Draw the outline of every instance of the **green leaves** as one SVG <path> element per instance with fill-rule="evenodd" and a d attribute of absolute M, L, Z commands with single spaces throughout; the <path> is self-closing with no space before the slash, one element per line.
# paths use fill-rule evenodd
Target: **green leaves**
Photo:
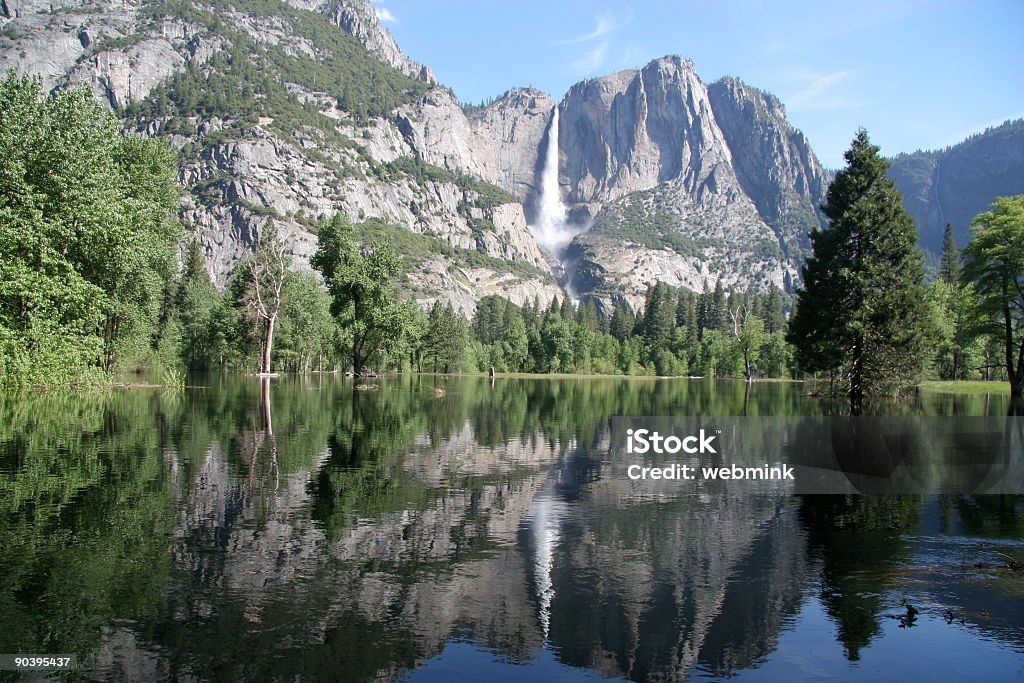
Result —
<path fill-rule="evenodd" d="M 399 303 L 393 282 L 400 272 L 400 262 L 388 244 L 377 244 L 363 252 L 357 247 L 354 228 L 343 213 L 338 213 L 318 231 L 318 250 L 311 259 L 311 265 L 322 274 L 332 299 L 331 311 L 341 324 L 352 331 L 352 368 L 357 375 L 362 373 L 364 363 L 379 355 L 392 355 L 401 350 L 412 323 L 412 313 L 409 308 Z"/>
<path fill-rule="evenodd" d="M 31 370 L 32 358 L 43 364 L 47 357 L 78 357 L 79 372 L 86 372 L 90 363 L 98 362 L 110 369 L 119 345 L 147 345 L 151 338 L 165 281 L 172 275 L 179 228 L 173 218 L 178 196 L 175 159 L 163 142 L 120 136 L 116 119 L 93 100 L 87 89 L 70 90 L 44 98 L 40 79 L 10 74 L 0 82 L 0 324 L 5 330 L 10 354 L 30 359 L 15 369 L 8 364 L 0 381 L 21 383 L 29 377 L 74 376 L 63 360 L 58 374 Z M 98 339 L 104 348 L 86 361 L 85 348 L 91 354 Z M 45 346 L 57 355 L 33 352 Z M 61 343 L 76 351 L 59 352 Z"/>
<path fill-rule="evenodd" d="M 964 250 L 966 256 L 963 272 L 964 281 L 973 283 L 977 297 L 977 311 L 989 331 L 1000 334 L 1003 340 L 1005 363 L 1014 396 L 1024 397 L 1024 293 L 1024 194 L 1013 197 L 999 197 L 993 204 L 991 210 L 978 215 L 971 224 L 973 240 Z"/>
<path fill-rule="evenodd" d="M 831 223 L 829 229 L 811 233 L 813 252 L 803 271 L 804 282 L 787 338 L 796 346 L 798 362 L 806 371 L 843 377 L 853 400 L 857 401 L 865 394 L 887 391 L 902 382 L 914 381 L 922 369 L 929 320 L 923 285 L 923 263 L 916 245 L 917 233 L 893 181 L 886 177 L 887 162 L 879 154 L 879 148 L 871 144 L 865 131 L 860 130 L 845 157 L 849 166 L 838 173 L 828 191 L 826 204 L 821 208 Z"/>

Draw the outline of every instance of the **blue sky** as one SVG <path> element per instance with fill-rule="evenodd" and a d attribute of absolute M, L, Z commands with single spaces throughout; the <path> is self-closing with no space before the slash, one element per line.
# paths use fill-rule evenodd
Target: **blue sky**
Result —
<path fill-rule="evenodd" d="M 705 83 L 730 74 L 779 96 L 786 105 L 791 122 L 806 133 L 823 164 L 836 169 L 858 126 L 864 126 L 885 154 L 942 147 L 1006 119 L 1024 117 L 1024 0 L 938 1 L 910 0 L 841 2 L 729 1 L 601 2 L 573 0 L 373 0 L 379 16 L 409 56 L 428 65 L 464 101 L 478 102 L 515 86 L 533 85 L 559 97 L 576 81 L 621 69 L 637 67 L 668 53 L 691 58 Z"/>

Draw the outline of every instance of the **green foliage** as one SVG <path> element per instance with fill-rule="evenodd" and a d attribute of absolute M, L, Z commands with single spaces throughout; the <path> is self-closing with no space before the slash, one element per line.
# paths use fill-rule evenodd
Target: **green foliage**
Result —
<path fill-rule="evenodd" d="M 701 250 L 703 245 L 680 232 L 682 221 L 680 216 L 657 206 L 658 194 L 653 190 L 630 194 L 606 206 L 595 220 L 592 230 L 595 234 L 626 240 L 636 245 L 652 249 L 670 249 L 681 255 L 695 257 L 702 260 L 707 259 Z"/>
<path fill-rule="evenodd" d="M 400 257 L 406 270 L 434 257 L 443 256 L 451 260 L 450 269 L 469 268 L 489 269 L 498 274 L 507 273 L 523 279 L 537 279 L 554 284 L 554 278 L 550 273 L 523 261 L 511 261 L 491 256 L 478 250 L 456 247 L 444 240 L 437 237 L 413 232 L 407 228 L 387 223 L 371 218 L 354 226 L 358 240 L 363 243 L 387 242 Z"/>
<path fill-rule="evenodd" d="M 813 254 L 804 269 L 804 284 L 788 334 L 803 369 L 844 378 L 853 405 L 858 407 L 864 395 L 888 391 L 902 384 L 915 382 L 923 369 L 929 321 L 923 286 L 923 263 L 916 245 L 916 231 L 893 181 L 885 176 L 887 164 L 862 129 L 854 139 L 851 149 L 846 154 L 847 168 L 839 172 L 829 188 L 824 212 L 830 222 L 830 228 L 812 233 Z"/>
<path fill-rule="evenodd" d="M 468 325 L 463 317 L 455 313 L 450 304 L 435 302 L 429 314 L 428 327 L 422 342 L 422 357 L 429 369 L 434 372 L 458 372 L 463 369 L 466 358 L 466 350 L 468 338 Z"/>
<path fill-rule="evenodd" d="M 1011 197 L 999 197 L 992 205 L 991 210 L 979 214 L 972 222 L 973 241 L 965 248 L 964 280 L 973 284 L 976 297 L 975 310 L 980 322 L 978 329 L 1001 340 L 1003 349 L 1003 361 L 1011 386 L 1011 392 L 1015 397 L 1024 398 L 1024 194 Z"/>
<path fill-rule="evenodd" d="M 961 263 L 961 256 L 956 244 L 951 224 L 947 223 L 944 235 L 942 255 L 939 273 L 939 277 L 947 283 L 956 283 L 960 279 Z"/>
<path fill-rule="evenodd" d="M 318 231 L 318 249 L 310 264 L 321 273 L 332 299 L 331 312 L 351 333 L 351 367 L 357 376 L 363 373 L 365 362 L 400 351 L 412 323 L 412 310 L 399 303 L 392 280 L 400 273 L 399 261 L 387 244 L 375 244 L 364 251 L 359 248 L 354 229 L 344 214 L 339 212 Z"/>
<path fill-rule="evenodd" d="M 2 383 L 62 383 L 80 374 L 89 375 L 96 364 L 109 371 L 122 353 L 139 353 L 151 346 L 167 282 L 173 274 L 175 246 L 181 230 L 173 218 L 178 196 L 174 156 L 163 142 L 119 135 L 117 120 L 95 102 L 85 88 L 44 97 L 39 79 L 16 77 L 12 71 L 0 84 L 0 254 L 0 339 L 6 348 Z"/>
<path fill-rule="evenodd" d="M 215 56 L 207 65 L 188 69 L 157 89 L 129 113 L 146 117 L 204 115 L 237 118 L 258 115 L 273 116 L 287 127 L 306 125 L 331 133 L 335 124 L 313 105 L 301 103 L 285 86 L 292 82 L 309 91 L 322 92 L 334 98 L 340 108 L 352 114 L 357 123 L 365 123 L 369 118 L 387 116 L 397 106 L 413 101 L 427 89 L 427 84 L 413 80 L 369 53 L 358 41 L 333 24 L 322 13 L 298 9 L 288 3 L 275 0 L 214 0 L 213 9 L 229 9 L 255 17 L 274 17 L 314 47 L 314 55 L 291 52 L 282 45 L 258 43 L 245 33 L 225 26 L 215 15 L 194 7 L 190 3 L 165 0 L 148 5 L 147 10 L 155 22 L 167 15 L 205 26 L 206 30 L 229 42 L 231 47 L 227 54 Z"/>
<path fill-rule="evenodd" d="M 545 373 L 581 373 L 680 376 L 693 372 L 717 376 L 785 376 L 790 373 L 792 354 L 781 329 L 768 334 L 761 311 L 772 310 L 779 294 L 729 294 L 732 314 L 722 313 L 735 323 L 697 329 L 696 312 L 698 296 L 687 290 L 677 291 L 660 281 L 648 288 L 645 314 L 636 316 L 623 302 L 615 302 L 609 319 L 598 313 L 593 301 L 585 300 L 574 309 L 569 300 L 553 300 L 544 314 L 538 314 L 539 303 L 520 307 L 496 295 L 480 299 L 471 327 L 475 340 L 481 345 L 485 365 L 500 371 L 529 371 Z M 716 295 L 706 292 L 704 296 L 710 306 Z M 724 293 L 719 293 L 723 310 L 727 307 Z"/>

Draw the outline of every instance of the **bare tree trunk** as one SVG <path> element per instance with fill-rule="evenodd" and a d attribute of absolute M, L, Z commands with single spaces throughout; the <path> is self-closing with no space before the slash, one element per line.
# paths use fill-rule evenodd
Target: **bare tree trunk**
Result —
<path fill-rule="evenodd" d="M 261 400 L 264 419 L 265 431 L 268 436 L 273 436 L 272 419 L 270 401 L 270 377 L 265 377 L 260 379 L 262 385 Z"/>
<path fill-rule="evenodd" d="M 261 365 L 261 373 L 271 373 L 271 355 L 275 322 L 276 322 L 276 314 L 269 317 L 266 324 Z"/>

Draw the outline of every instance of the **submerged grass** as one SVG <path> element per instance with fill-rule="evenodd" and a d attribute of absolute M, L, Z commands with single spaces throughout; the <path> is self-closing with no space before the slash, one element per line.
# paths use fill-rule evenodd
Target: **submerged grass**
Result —
<path fill-rule="evenodd" d="M 972 394 L 976 395 L 993 394 L 1008 394 L 1010 390 L 1009 382 L 983 381 L 928 381 L 920 383 L 918 387 L 921 391 L 948 394 Z"/>

